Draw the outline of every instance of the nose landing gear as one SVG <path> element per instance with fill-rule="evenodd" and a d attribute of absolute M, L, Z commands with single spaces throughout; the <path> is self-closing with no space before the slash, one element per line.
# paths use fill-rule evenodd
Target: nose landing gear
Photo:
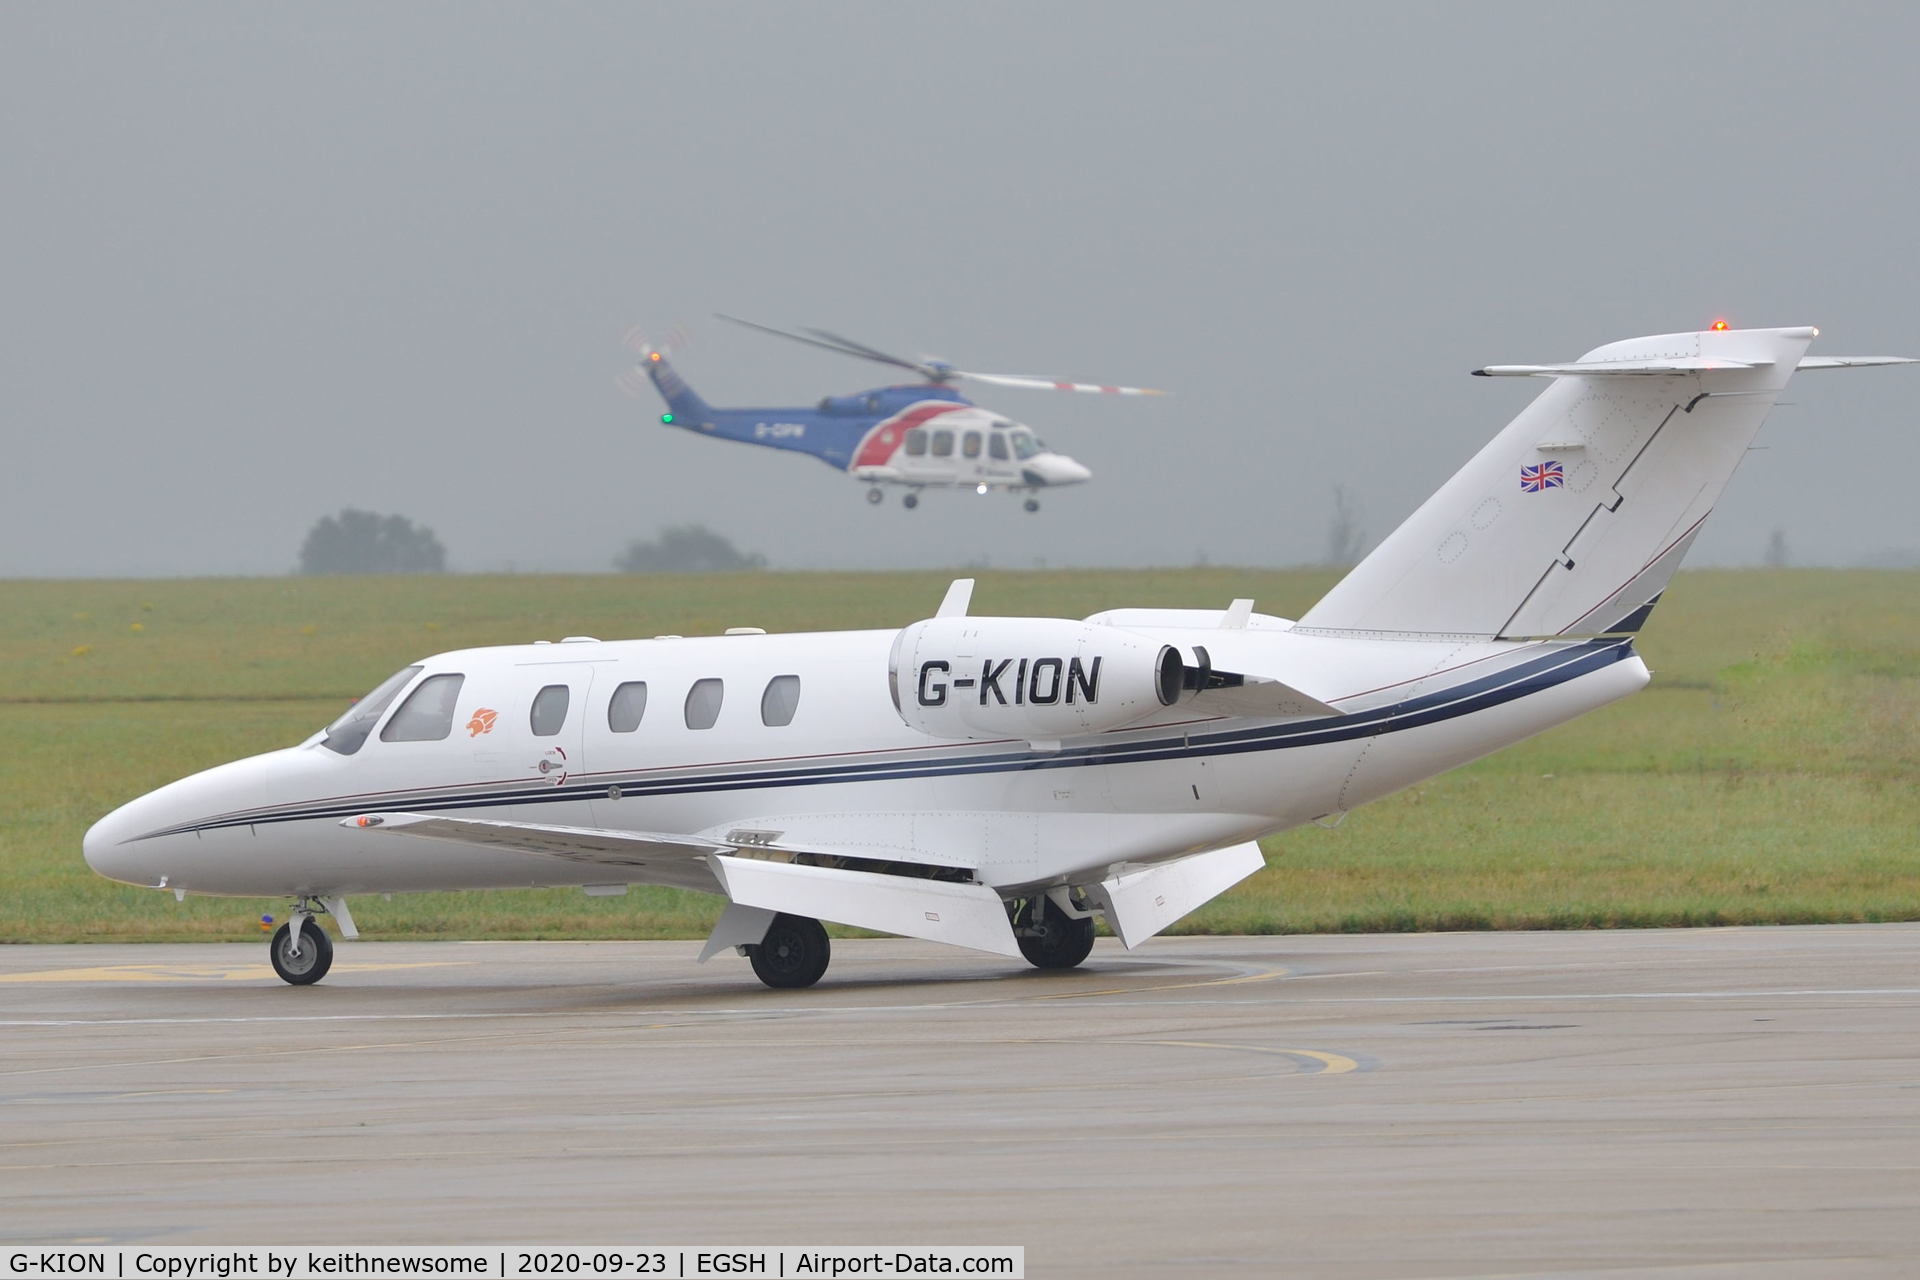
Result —
<path fill-rule="evenodd" d="M 1026 512 L 1031 513 L 1039 511 L 1040 504 L 1036 498 L 1028 497 L 1023 504 Z"/>
<path fill-rule="evenodd" d="M 330 938 L 312 917 L 310 899 L 300 898 L 296 904 L 290 919 L 281 925 L 271 938 L 269 946 L 270 960 L 277 975 L 290 985 L 308 985 L 318 982 L 330 970 L 334 948 Z"/>

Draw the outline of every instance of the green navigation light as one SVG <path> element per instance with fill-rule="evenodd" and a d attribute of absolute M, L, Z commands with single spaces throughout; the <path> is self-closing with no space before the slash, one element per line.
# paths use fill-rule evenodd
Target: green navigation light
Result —
<path fill-rule="evenodd" d="M 675 415 L 671 413 L 665 413 L 661 415 L 661 422 L 664 424 L 672 424 L 675 420 Z"/>

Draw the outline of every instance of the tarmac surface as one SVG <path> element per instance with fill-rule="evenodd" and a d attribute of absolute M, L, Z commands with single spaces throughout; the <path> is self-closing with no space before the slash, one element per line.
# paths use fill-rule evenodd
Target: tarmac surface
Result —
<path fill-rule="evenodd" d="M 1920 1275 L 1920 925 L 1670 931 L 1157 939 L 1132 955 L 1105 939 L 1080 971 L 1042 974 L 999 959 L 905 940 L 840 941 L 823 984 L 804 992 L 768 992 L 733 955 L 696 967 L 697 943 L 342 943 L 325 983 L 289 989 L 267 969 L 264 940 L 254 944 L 0 947 L 0 1240 L 8 1244 L 644 1244 L 1025 1245 L 1027 1276 L 1367 1277 L 1512 1276 L 1836 1277 Z"/>

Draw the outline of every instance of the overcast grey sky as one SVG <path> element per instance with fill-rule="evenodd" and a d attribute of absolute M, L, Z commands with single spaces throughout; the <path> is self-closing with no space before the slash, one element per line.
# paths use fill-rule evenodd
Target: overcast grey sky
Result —
<path fill-rule="evenodd" d="M 346 505 L 403 513 L 436 529 L 460 570 L 599 570 L 629 538 L 697 520 L 786 567 L 1299 563 L 1322 555 L 1334 483 L 1356 491 L 1375 539 L 1419 503 L 1542 385 L 1466 378 L 1482 363 L 1561 361 L 1612 339 L 1707 325 L 1821 325 L 1817 354 L 1920 354 L 1915 292 L 1920 6 L 1045 2 L 997 4 L 9 4 L 1 11 L 0 576 L 284 573 L 313 521 Z M 617 391 L 624 329 L 692 328 L 681 371 L 713 403 L 804 403 L 886 381 L 885 371 L 720 324 L 715 309 L 786 326 L 810 324 L 968 367 L 1160 385 L 1175 394 L 1148 402 L 1001 390 L 977 396 L 1094 468 L 1095 480 L 1026 515 L 1006 496 L 935 495 L 910 513 L 810 458 L 707 441 L 658 426 L 659 405 Z M 1695 563 L 1754 563 L 1777 525 L 1800 563 L 1843 563 L 1920 550 L 1911 479 L 1920 471 L 1920 373 L 1885 369 L 1797 379 L 1695 550 Z"/>

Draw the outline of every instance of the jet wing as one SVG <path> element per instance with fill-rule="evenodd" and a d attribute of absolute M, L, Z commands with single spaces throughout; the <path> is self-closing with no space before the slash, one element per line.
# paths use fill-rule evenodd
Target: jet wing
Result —
<path fill-rule="evenodd" d="M 1277 679 L 1253 675 L 1234 675 L 1239 683 L 1203 688 L 1197 692 L 1192 705 L 1197 710 L 1218 715 L 1300 717 L 1342 715 L 1340 710 Z"/>
<path fill-rule="evenodd" d="M 786 847 L 757 843 L 732 843 L 695 836 L 404 813 L 367 814 L 339 824 L 356 830 L 441 840 L 607 867 L 624 879 L 723 892 L 736 907 L 758 909 L 761 914 L 733 911 L 734 921 L 723 920 L 701 958 L 737 941 L 757 941 L 774 912 L 785 912 L 883 932 L 964 946 L 1011 956 L 1020 955 L 1001 895 L 985 885 L 806 865 L 736 855 L 744 850 L 794 852 Z M 872 857 L 872 848 L 839 851 L 818 845 L 804 852 Z"/>

